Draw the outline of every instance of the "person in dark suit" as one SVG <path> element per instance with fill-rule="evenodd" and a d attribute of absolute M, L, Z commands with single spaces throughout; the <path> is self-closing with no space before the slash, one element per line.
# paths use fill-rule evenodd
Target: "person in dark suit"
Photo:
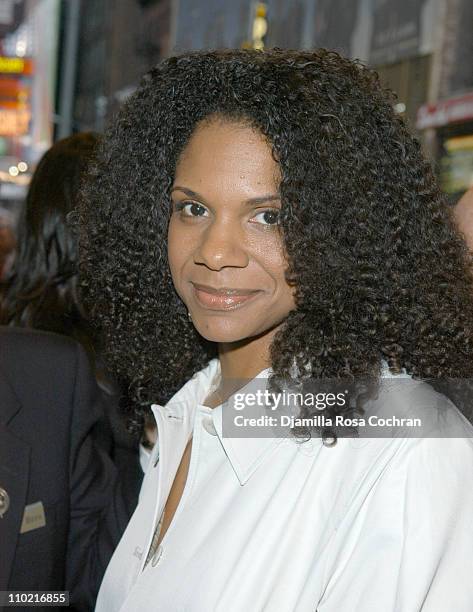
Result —
<path fill-rule="evenodd" d="M 128 521 L 129 516 L 116 467 L 102 447 L 94 441 L 94 429 L 103 417 L 102 399 L 84 349 L 74 340 L 57 334 L 0 326 L 0 590 L 69 590 L 72 610 L 93 610 L 97 591 L 108 561 Z"/>
<path fill-rule="evenodd" d="M 76 236 L 69 221 L 69 215 L 74 214 L 77 196 L 82 178 L 94 156 L 99 136 L 92 132 L 82 132 L 57 141 L 41 158 L 34 172 L 20 216 L 17 230 L 18 236 L 14 260 L 3 298 L 0 302 L 0 325 L 30 328 L 66 335 L 80 342 L 86 351 L 102 394 L 105 409 L 101 425 L 96 427 L 97 439 L 112 458 L 126 484 L 126 502 L 130 516 L 136 507 L 143 474 L 140 466 L 139 439 L 128 432 L 119 407 L 119 400 L 123 390 L 108 374 L 102 358 L 102 346 L 96 331 L 89 322 L 89 317 L 82 305 L 77 285 L 78 269 L 77 263 L 78 253 Z"/>

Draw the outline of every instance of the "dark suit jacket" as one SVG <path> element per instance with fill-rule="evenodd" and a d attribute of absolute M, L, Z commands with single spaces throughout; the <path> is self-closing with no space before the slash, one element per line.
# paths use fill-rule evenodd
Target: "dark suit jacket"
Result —
<path fill-rule="evenodd" d="M 100 395 L 83 349 L 75 342 L 65 337 L 47 333 L 13 328 L 0 328 L 0 488 L 7 492 L 10 505 L 0 522 L 0 590 L 70 590 L 72 608 L 78 610 L 93 610 L 96 595 L 108 561 L 129 519 L 116 468 L 104 450 L 93 441 L 92 431 L 103 415 Z M 25 508 L 39 501 L 44 509 L 45 526 L 20 533 Z"/>

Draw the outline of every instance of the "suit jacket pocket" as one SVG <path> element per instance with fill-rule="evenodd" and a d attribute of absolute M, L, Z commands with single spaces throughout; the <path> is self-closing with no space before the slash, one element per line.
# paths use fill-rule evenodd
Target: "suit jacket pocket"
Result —
<path fill-rule="evenodd" d="M 9 583 L 9 590 L 61 590 L 64 582 L 64 572 L 67 538 L 67 527 L 59 520 L 61 501 L 51 505 L 44 505 L 44 511 L 45 525 L 33 528 L 23 533 L 19 533 L 17 543 L 12 571 Z"/>

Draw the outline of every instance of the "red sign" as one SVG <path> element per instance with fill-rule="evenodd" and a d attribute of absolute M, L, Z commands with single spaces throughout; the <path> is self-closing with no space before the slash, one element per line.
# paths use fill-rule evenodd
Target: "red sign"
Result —
<path fill-rule="evenodd" d="M 8 105 L 12 102 L 19 103 L 24 102 L 29 98 L 30 92 L 30 87 L 26 85 L 24 79 L 4 77 L 0 76 L 0 106 Z"/>
<path fill-rule="evenodd" d="M 473 120 L 473 92 L 462 96 L 447 99 L 434 104 L 425 104 L 418 109 L 416 125 L 417 129 L 422 129 L 439 127 L 458 122 Z"/>

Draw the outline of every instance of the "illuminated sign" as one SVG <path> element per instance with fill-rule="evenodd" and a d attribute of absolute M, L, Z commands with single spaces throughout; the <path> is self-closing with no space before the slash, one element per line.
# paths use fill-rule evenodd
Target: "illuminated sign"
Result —
<path fill-rule="evenodd" d="M 19 74 L 28 75 L 32 74 L 32 63 L 31 59 L 28 59 L 17 57 L 0 56 L 0 73 L 9 74 Z"/>
<path fill-rule="evenodd" d="M 444 146 L 447 151 L 467 150 L 468 149 L 473 150 L 473 135 L 464 136 L 456 137 L 448 139 L 444 142 Z"/>
<path fill-rule="evenodd" d="M 18 104 L 26 102 L 30 95 L 30 87 L 25 83 L 25 79 L 10 76 L 8 77 L 4 77 L 0 75 L 0 106 L 7 106 L 12 107 L 11 104 L 18 106 Z"/>
<path fill-rule="evenodd" d="M 425 104 L 418 109 L 416 128 L 418 129 L 435 128 L 457 122 L 468 121 L 473 120 L 473 93 L 469 93 L 464 95 L 440 101 L 434 104 Z"/>
<path fill-rule="evenodd" d="M 31 114 L 29 108 L 17 109 L 0 108 L 0 136 L 18 136 L 28 133 Z"/>
<path fill-rule="evenodd" d="M 467 135 L 446 139 L 443 144 L 446 154 L 441 157 L 440 164 L 440 182 L 443 191 L 449 194 L 456 194 L 460 192 L 465 191 L 473 185 L 473 135 Z"/>

